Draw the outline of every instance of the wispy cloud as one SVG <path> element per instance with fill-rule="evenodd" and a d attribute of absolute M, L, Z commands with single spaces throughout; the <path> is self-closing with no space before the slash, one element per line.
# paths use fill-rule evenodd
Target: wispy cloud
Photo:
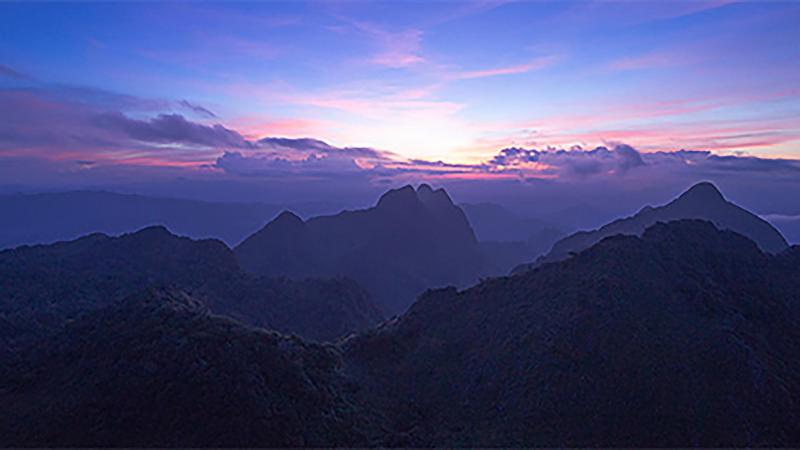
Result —
<path fill-rule="evenodd" d="M 548 56 L 538 58 L 526 63 L 509 66 L 458 72 L 451 73 L 448 78 L 457 79 L 471 79 L 493 77 L 498 76 L 520 74 L 542 69 L 550 66 L 556 63 L 561 58 L 558 56 Z"/>
<path fill-rule="evenodd" d="M 18 80 L 27 80 L 32 78 L 28 75 L 16 70 L 10 67 L 0 64 L 0 77 L 5 77 Z"/>
<path fill-rule="evenodd" d="M 193 112 L 209 118 L 217 118 L 216 114 L 210 110 L 200 105 L 190 102 L 186 100 L 181 100 L 177 102 L 181 106 Z"/>
<path fill-rule="evenodd" d="M 359 20 L 355 20 L 340 16 L 341 20 L 368 39 L 368 42 L 378 47 L 373 55 L 367 58 L 365 62 L 383 67 L 394 68 L 404 68 L 416 65 L 426 61 L 421 53 L 422 45 L 423 31 L 415 28 L 404 29 L 397 31 L 389 30 L 374 23 Z"/>

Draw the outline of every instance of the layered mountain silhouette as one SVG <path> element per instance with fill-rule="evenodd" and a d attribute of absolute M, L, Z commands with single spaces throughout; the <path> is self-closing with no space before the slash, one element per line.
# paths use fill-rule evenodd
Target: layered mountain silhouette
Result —
<path fill-rule="evenodd" d="M 443 189 L 435 190 L 423 183 L 416 190 L 410 186 L 388 191 L 381 197 L 376 206 L 365 210 L 345 211 L 336 215 L 317 217 L 304 221 L 290 212 L 284 212 L 234 249 L 242 267 L 252 272 L 268 276 L 306 277 L 311 276 L 346 276 L 354 279 L 372 295 L 385 313 L 392 314 L 403 312 L 421 292 L 430 287 L 450 285 L 465 286 L 474 282 L 487 271 L 487 265 L 469 222 L 461 209 L 455 205 Z"/>
<path fill-rule="evenodd" d="M 486 261 L 495 269 L 495 274 L 505 274 L 518 265 L 536 258 L 549 250 L 556 241 L 567 234 L 556 226 L 538 219 L 521 216 L 500 205 L 491 203 L 460 204 L 475 232 Z"/>
<path fill-rule="evenodd" d="M 49 245 L 25 246 L 0 252 L 0 315 L 15 331 L 3 337 L 6 347 L 13 347 L 59 330 L 65 323 L 91 311 L 107 306 L 144 287 L 154 285 L 169 285 L 190 291 L 215 311 L 238 318 L 247 323 L 319 340 L 330 339 L 375 325 L 382 317 L 366 292 L 350 279 L 308 280 L 269 279 L 246 274 L 240 268 L 233 252 L 222 242 L 210 239 L 198 241 L 173 235 L 165 227 L 149 227 L 137 232 L 116 237 L 94 234 L 72 241 Z"/>
<path fill-rule="evenodd" d="M 237 244 L 280 211 L 281 206 L 255 203 L 220 203 L 124 194 L 101 191 L 74 191 L 53 193 L 0 195 L 0 217 L 4 218 L 0 223 L 0 249 L 11 248 L 26 244 L 41 244 L 74 239 L 87 234 L 99 232 L 115 235 L 135 231 L 148 226 L 163 225 L 181 235 L 197 238 L 217 238 L 231 245 Z"/>
<path fill-rule="evenodd" d="M 373 415 L 354 404 L 356 394 L 343 375 L 341 357 L 337 348 L 315 344 L 244 325 L 210 313 L 204 303 L 178 290 L 148 289 L 74 320 L 56 335 L 39 343 L 15 366 L 6 368 L 0 393 L 0 446 L 119 447 L 306 447 L 370 445 L 366 430 L 375 429 Z"/>
<path fill-rule="evenodd" d="M 333 344 L 311 344 L 209 314 L 206 301 L 172 288 L 144 289 L 80 316 L 0 364 L 0 443 L 10 446 L 602 446 L 730 447 L 797 446 L 800 442 L 800 397 L 800 366 L 796 357 L 800 351 L 800 246 L 772 255 L 742 235 L 699 220 L 681 220 L 649 226 L 641 236 L 610 236 L 572 258 L 513 276 L 486 280 L 467 290 L 449 288 L 426 291 L 404 315 Z"/>
<path fill-rule="evenodd" d="M 657 223 L 683 219 L 698 219 L 710 221 L 720 228 L 735 231 L 753 240 L 764 252 L 777 253 L 789 247 L 782 235 L 770 224 L 756 215 L 726 200 L 717 188 L 712 183 L 702 182 L 693 186 L 673 201 L 663 206 L 654 208 L 647 206 L 633 216 L 614 221 L 596 230 L 578 232 L 556 242 L 548 253 L 531 264 L 526 264 L 515 268 L 515 272 L 528 270 L 543 263 L 558 261 L 567 258 L 572 254 L 586 249 L 607 237 L 619 234 L 630 235 L 641 235 L 645 229 Z"/>
<path fill-rule="evenodd" d="M 800 248 L 796 247 L 777 256 L 763 253 L 756 244 L 743 236 L 702 221 L 678 221 L 651 226 L 640 236 L 609 237 L 573 258 L 514 276 L 489 280 L 463 292 L 452 288 L 426 292 L 403 317 L 346 342 L 350 372 L 366 391 L 366 397 L 393 419 L 392 428 L 405 431 L 403 446 L 585 446 L 589 447 L 690 446 L 715 447 L 796 446 L 800 441 L 800 398 L 793 394 L 800 389 L 798 290 Z"/>

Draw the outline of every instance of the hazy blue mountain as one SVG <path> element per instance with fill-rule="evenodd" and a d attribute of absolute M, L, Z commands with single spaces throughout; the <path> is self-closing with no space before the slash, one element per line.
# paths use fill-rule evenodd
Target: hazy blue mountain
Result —
<path fill-rule="evenodd" d="M 76 240 L 49 245 L 25 246 L 0 252 L 0 316 L 13 325 L 16 331 L 5 339 L 7 345 L 25 342 L 58 330 L 63 324 L 88 312 L 108 305 L 144 287 L 152 285 L 170 285 L 189 290 L 209 305 L 213 311 L 237 317 L 248 323 L 286 332 L 296 333 L 311 339 L 329 339 L 376 324 L 382 317 L 365 291 L 352 281 L 344 279 L 320 280 L 269 279 L 243 273 L 232 251 L 222 242 L 210 239 L 198 241 L 173 235 L 165 227 L 151 227 L 115 238 L 97 233 Z"/>
<path fill-rule="evenodd" d="M 395 429 L 407 430 L 402 446 L 638 447 L 643 446 L 720 447 L 795 446 L 800 444 L 800 398 L 790 393 L 800 391 L 800 323 L 798 319 L 800 272 L 800 246 L 775 256 L 761 252 L 754 242 L 732 231 L 720 231 L 707 221 L 678 221 L 651 226 L 640 236 L 613 236 L 568 260 L 546 265 L 515 276 L 490 279 L 462 292 L 453 288 L 433 290 L 420 297 L 404 316 L 345 342 L 350 370 L 372 405 L 379 405 Z"/>
<path fill-rule="evenodd" d="M 459 205 L 466 215 L 475 232 L 477 239 L 482 242 L 527 242 L 533 234 L 548 229 L 554 229 L 558 226 L 542 220 L 530 217 L 525 217 L 517 214 L 499 204 L 489 203 L 464 203 Z"/>
<path fill-rule="evenodd" d="M 178 199 L 162 198 L 97 191 L 75 191 L 59 193 L 0 195 L 0 249 L 26 244 L 50 243 L 70 239 L 97 232 L 116 234 L 134 231 L 150 225 L 163 225 L 179 234 L 196 238 L 218 238 L 231 245 L 235 245 L 280 211 L 280 206 L 252 203 L 217 203 Z"/>
<path fill-rule="evenodd" d="M 394 314 L 404 311 L 418 294 L 431 287 L 450 285 L 468 286 L 490 270 L 468 221 L 462 210 L 455 205 L 443 189 L 434 190 L 424 184 L 417 189 L 408 186 L 386 192 L 373 208 L 342 212 L 336 215 L 317 217 L 304 221 L 292 213 L 284 212 L 234 249 L 244 269 L 267 276 L 287 276 L 291 277 L 343 275 L 354 279 L 372 294 L 385 313 Z"/>
<path fill-rule="evenodd" d="M 655 208 L 647 206 L 633 216 L 611 222 L 596 230 L 577 232 L 555 243 L 549 253 L 538 259 L 535 263 L 519 267 L 515 270 L 526 270 L 539 264 L 566 259 L 573 253 L 586 249 L 603 239 L 617 234 L 632 235 L 640 235 L 647 228 L 657 223 L 683 219 L 698 219 L 710 221 L 722 229 L 730 229 L 750 238 L 765 252 L 777 253 L 788 248 L 788 244 L 781 234 L 768 222 L 754 214 L 726 200 L 713 183 L 703 182 L 695 185 L 668 204 Z"/>
<path fill-rule="evenodd" d="M 770 214 L 763 217 L 767 219 L 780 231 L 787 241 L 793 244 L 800 244 L 800 213 L 791 215 L 779 214 Z"/>
<path fill-rule="evenodd" d="M 548 251 L 556 241 L 565 235 L 559 228 L 547 222 L 537 219 L 520 216 L 500 205 L 491 203 L 466 203 L 459 205 L 464 211 L 480 243 L 481 249 L 487 261 L 496 269 L 495 274 L 504 274 L 518 265 L 536 258 Z"/>

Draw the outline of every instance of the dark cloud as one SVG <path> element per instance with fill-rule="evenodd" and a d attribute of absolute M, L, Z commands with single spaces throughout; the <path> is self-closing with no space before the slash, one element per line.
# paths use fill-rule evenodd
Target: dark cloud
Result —
<path fill-rule="evenodd" d="M 245 153 L 239 152 L 227 152 L 217 159 L 213 166 L 230 174 L 254 177 L 258 176 L 271 178 L 307 176 L 322 177 L 338 182 L 356 175 L 364 179 L 379 182 L 387 178 L 401 178 L 450 175 L 462 173 L 471 173 L 483 170 L 485 165 L 451 164 L 440 161 L 412 160 L 401 159 L 389 152 L 366 147 L 337 147 L 320 140 L 311 138 L 297 138 L 267 137 L 257 141 L 257 150 Z"/>
<path fill-rule="evenodd" d="M 237 132 L 219 124 L 210 125 L 190 120 L 180 114 L 168 113 L 150 114 L 150 110 L 158 106 L 159 102 L 106 92 L 101 90 L 74 88 L 9 88 L 0 90 L 0 152 L 5 151 L 15 155 L 46 155 L 53 158 L 66 159 L 79 152 L 82 159 L 101 161 L 113 158 L 116 152 L 143 158 L 156 158 L 166 161 L 210 161 L 226 149 L 248 149 L 256 146 Z"/>
<path fill-rule="evenodd" d="M 285 178 L 313 177 L 332 178 L 351 177 L 355 175 L 361 176 L 366 174 L 352 159 L 310 155 L 302 159 L 292 159 L 261 153 L 247 155 L 234 151 L 227 151 L 217 159 L 213 167 L 223 170 L 227 173 L 235 175 L 252 177 Z"/>
<path fill-rule="evenodd" d="M 390 152 L 382 151 L 367 147 L 336 147 L 318 139 L 306 138 L 267 137 L 259 140 L 258 144 L 262 149 L 280 152 L 288 151 L 303 154 L 311 154 L 360 159 L 368 159 L 376 161 L 383 161 L 392 159 L 394 155 Z"/>
<path fill-rule="evenodd" d="M 585 150 L 579 147 L 574 147 L 568 150 L 552 148 L 541 150 L 515 147 L 503 149 L 489 161 L 489 165 L 492 170 L 498 171 L 522 169 L 530 167 L 546 175 L 579 176 L 588 176 L 600 174 L 611 175 L 623 174 L 632 169 L 646 165 L 641 154 L 633 148 L 624 144 L 620 144 L 611 149 L 600 147 L 590 150 Z"/>
<path fill-rule="evenodd" d="M 210 118 L 217 118 L 216 114 L 210 110 L 204 107 L 188 101 L 186 100 L 179 100 L 178 105 L 186 109 L 203 116 Z"/>
<path fill-rule="evenodd" d="M 253 148 L 254 144 L 244 138 L 237 132 L 229 129 L 219 124 L 209 126 L 193 122 L 178 114 L 160 114 L 156 117 L 148 120 L 132 119 L 119 112 L 96 114 L 92 119 L 93 124 L 106 130 L 112 130 L 137 141 L 153 143 L 182 144 L 188 144 L 209 147 L 236 148 Z"/>

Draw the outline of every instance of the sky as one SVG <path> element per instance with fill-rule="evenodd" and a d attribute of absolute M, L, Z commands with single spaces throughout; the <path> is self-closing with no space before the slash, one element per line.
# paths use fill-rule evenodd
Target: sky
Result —
<path fill-rule="evenodd" d="M 790 192 L 800 189 L 800 2 L 699 1 L 356 2 L 346 1 L 232 3 L 196 2 L 22 2 L 0 3 L 0 192 L 96 188 L 231 201 L 271 201 L 279 198 L 366 201 L 388 187 L 410 182 L 436 182 L 471 200 L 497 200 L 552 209 L 587 202 L 614 204 L 630 210 L 649 198 L 663 200 L 701 178 L 712 180 L 761 213 L 800 218 L 800 205 Z"/>

